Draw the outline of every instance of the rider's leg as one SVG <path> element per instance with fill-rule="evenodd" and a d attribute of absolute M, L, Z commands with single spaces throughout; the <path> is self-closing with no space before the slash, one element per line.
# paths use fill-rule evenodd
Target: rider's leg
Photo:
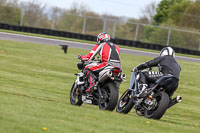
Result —
<path fill-rule="evenodd" d="M 97 78 L 94 73 L 98 73 L 105 68 L 105 67 L 109 64 L 105 62 L 100 64 L 99 64 L 95 66 L 93 66 L 89 68 L 87 68 L 88 70 L 88 76 L 85 77 L 87 77 L 89 82 L 89 86 L 87 90 L 85 91 L 88 92 L 92 92 L 95 88 L 96 90 L 96 84 Z"/>
<path fill-rule="evenodd" d="M 169 84 L 168 85 L 166 89 L 166 93 L 169 95 L 170 99 L 171 99 L 175 91 L 177 90 L 178 86 L 178 80 L 176 79 L 172 79 L 171 83 Z"/>
<path fill-rule="evenodd" d="M 161 77 L 163 76 L 163 74 L 159 72 L 149 71 L 150 72 L 146 71 L 142 71 L 140 74 L 140 77 L 138 83 L 139 81 L 139 87 L 138 85 L 139 91 L 138 96 L 142 95 L 141 94 L 145 95 L 145 93 L 148 93 L 148 85 L 149 83 L 153 83 Z"/>
<path fill-rule="evenodd" d="M 144 71 L 140 73 L 136 78 L 137 81 L 138 79 L 138 89 L 136 93 L 138 97 L 143 93 L 146 92 L 146 91 L 148 87 L 148 83 L 147 79 L 145 75 L 146 71 Z"/>
<path fill-rule="evenodd" d="M 96 80 L 95 82 L 96 78 L 96 77 L 93 72 L 88 69 L 87 72 L 88 70 L 88 75 L 86 76 L 88 80 L 89 85 L 87 90 L 86 91 L 86 92 L 90 92 L 94 90 L 95 84 Z"/>

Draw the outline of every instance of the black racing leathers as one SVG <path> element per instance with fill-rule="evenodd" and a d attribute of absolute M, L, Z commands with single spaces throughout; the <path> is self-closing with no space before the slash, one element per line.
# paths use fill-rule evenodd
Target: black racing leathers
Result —
<path fill-rule="evenodd" d="M 144 63 L 144 64 L 139 65 L 137 68 L 138 70 L 142 70 L 149 67 L 154 67 L 158 66 L 160 68 L 160 72 L 162 72 L 164 76 L 165 75 L 170 74 L 175 76 L 178 80 L 179 78 L 179 76 L 181 69 L 180 65 L 179 65 L 175 59 L 171 56 L 160 56 L 156 58 L 154 58 L 154 59 Z"/>
<path fill-rule="evenodd" d="M 144 63 L 144 64 L 139 65 L 137 68 L 137 70 L 142 70 L 149 67 L 159 67 L 160 71 L 158 73 L 160 74 L 153 74 L 153 75 L 146 71 L 141 72 L 140 75 L 139 83 L 142 84 L 148 84 L 152 82 L 154 82 L 163 76 L 168 74 L 172 75 L 176 77 L 176 79 L 173 79 L 171 83 L 169 84 L 168 85 L 166 92 L 171 97 L 178 87 L 179 76 L 181 69 L 181 68 L 175 59 L 171 56 L 159 56 L 161 57 L 154 58 L 154 59 Z"/>

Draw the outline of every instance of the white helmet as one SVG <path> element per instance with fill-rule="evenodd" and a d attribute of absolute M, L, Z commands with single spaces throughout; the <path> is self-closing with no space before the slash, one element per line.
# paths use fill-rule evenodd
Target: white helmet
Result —
<path fill-rule="evenodd" d="M 160 53 L 160 56 L 166 56 L 166 55 L 170 56 L 175 57 L 175 51 L 170 47 L 166 47 L 162 49 Z"/>

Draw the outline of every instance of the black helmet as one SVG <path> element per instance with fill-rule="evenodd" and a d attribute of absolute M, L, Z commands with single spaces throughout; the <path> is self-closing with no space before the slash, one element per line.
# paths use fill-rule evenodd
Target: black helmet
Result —
<path fill-rule="evenodd" d="M 160 53 L 160 56 L 166 56 L 166 55 L 170 56 L 175 57 L 175 51 L 170 47 L 166 47 L 162 49 Z"/>

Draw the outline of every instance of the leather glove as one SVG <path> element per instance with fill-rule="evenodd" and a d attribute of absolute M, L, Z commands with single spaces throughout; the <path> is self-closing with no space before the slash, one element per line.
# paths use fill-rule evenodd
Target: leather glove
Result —
<path fill-rule="evenodd" d="M 133 72 L 137 72 L 135 73 L 139 72 L 138 68 L 136 67 L 134 67 L 132 71 Z"/>
<path fill-rule="evenodd" d="M 139 65 L 135 67 L 134 67 L 132 71 L 135 72 L 139 72 L 139 71 L 144 69 L 148 67 L 146 63 L 143 63 Z"/>
<path fill-rule="evenodd" d="M 138 71 L 139 70 L 142 70 L 148 68 L 147 64 L 145 63 L 143 63 L 137 66 Z"/>
<path fill-rule="evenodd" d="M 81 59 L 81 56 L 83 55 L 78 55 L 78 59 Z"/>

